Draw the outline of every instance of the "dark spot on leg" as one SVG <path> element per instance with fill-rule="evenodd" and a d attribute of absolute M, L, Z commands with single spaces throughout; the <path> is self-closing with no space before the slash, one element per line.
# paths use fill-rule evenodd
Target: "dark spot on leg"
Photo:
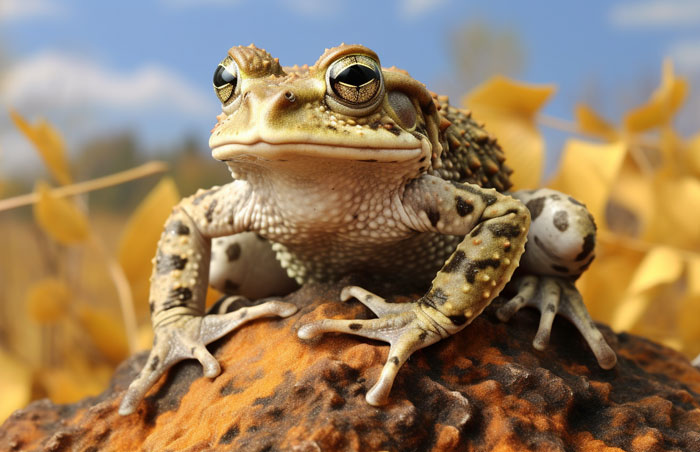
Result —
<path fill-rule="evenodd" d="M 231 243 L 226 249 L 226 253 L 228 262 L 231 262 L 236 260 L 240 257 L 241 253 L 241 247 L 239 243 Z"/>
<path fill-rule="evenodd" d="M 425 212 L 432 226 L 435 227 L 440 219 L 440 215 L 439 211 L 435 210 L 426 210 Z"/>
<path fill-rule="evenodd" d="M 584 239 L 582 247 L 582 251 L 576 256 L 575 261 L 580 261 L 585 259 L 593 250 L 595 246 L 595 233 L 590 233 L 584 237 Z"/>
<path fill-rule="evenodd" d="M 546 308 L 547 312 L 556 314 L 557 309 L 554 304 L 548 304 Z"/>
<path fill-rule="evenodd" d="M 561 197 L 557 194 L 553 194 L 549 196 L 552 200 L 557 200 L 555 201 L 561 200 Z"/>
<path fill-rule="evenodd" d="M 585 264 L 580 267 L 580 272 L 583 272 L 587 270 L 593 261 L 595 256 L 591 256 L 591 257 Z"/>
<path fill-rule="evenodd" d="M 213 189 L 207 190 L 199 194 L 194 196 L 195 197 L 191 200 L 193 205 L 197 205 L 201 203 L 201 201 L 210 196 L 214 194 L 220 190 L 220 188 L 215 188 L 217 189 Z"/>
<path fill-rule="evenodd" d="M 389 361 L 393 364 L 397 366 L 399 365 L 399 361 L 400 362 L 398 357 L 395 356 L 391 358 L 390 359 Z"/>
<path fill-rule="evenodd" d="M 189 259 L 174 254 L 170 255 L 165 255 L 158 251 L 156 259 L 156 274 L 165 274 L 171 271 L 176 270 L 180 270 L 184 269 Z"/>
<path fill-rule="evenodd" d="M 465 253 L 460 250 L 456 250 L 451 257 L 443 267 L 440 271 L 447 273 L 451 273 L 460 268 L 462 264 L 466 257 Z"/>
<path fill-rule="evenodd" d="M 419 341 L 424 342 L 427 337 L 428 334 L 427 331 L 422 331 L 419 336 Z"/>
<path fill-rule="evenodd" d="M 247 308 L 242 308 L 238 310 L 238 319 L 241 320 L 245 318 L 247 316 L 248 310 Z"/>
<path fill-rule="evenodd" d="M 465 275 L 466 280 L 470 283 L 474 283 L 477 275 L 479 271 L 485 269 L 489 267 L 496 269 L 500 266 L 501 262 L 499 259 L 482 259 L 484 260 L 473 261 L 469 261 L 466 266 Z"/>
<path fill-rule="evenodd" d="M 530 212 L 531 216 L 531 220 L 534 221 L 541 213 L 543 209 L 546 199 L 545 197 L 538 197 L 540 198 L 533 199 L 527 202 L 526 206 Z"/>
<path fill-rule="evenodd" d="M 501 237 L 514 238 L 519 236 L 521 232 L 521 226 L 516 224 L 504 223 L 488 224 L 488 228 L 492 233 L 495 237 Z"/>
<path fill-rule="evenodd" d="M 568 197 L 568 200 L 573 204 L 580 206 L 585 207 L 585 205 L 574 198 L 572 197 Z"/>
<path fill-rule="evenodd" d="M 155 301 L 151 300 L 149 302 L 149 308 L 150 314 L 154 314 L 153 313 L 155 309 Z"/>
<path fill-rule="evenodd" d="M 177 235 L 189 235 L 190 231 L 189 227 L 184 224 L 179 220 L 175 220 L 166 226 L 166 233 L 173 233 Z"/>
<path fill-rule="evenodd" d="M 224 283 L 224 292 L 232 294 L 239 290 L 239 284 L 238 284 L 233 281 L 229 279 L 226 279 Z"/>
<path fill-rule="evenodd" d="M 152 372 L 153 371 L 158 367 L 160 361 L 158 356 L 155 356 L 151 362 L 149 368 Z"/>
<path fill-rule="evenodd" d="M 569 225 L 568 220 L 568 213 L 564 210 L 559 210 L 554 214 L 553 221 L 554 226 L 559 230 L 563 232 L 567 230 Z"/>
<path fill-rule="evenodd" d="M 351 323 L 350 325 L 349 323 L 349 328 L 354 331 L 356 331 L 362 329 L 362 325 L 359 323 Z"/>
<path fill-rule="evenodd" d="M 569 273 L 569 269 L 567 267 L 555 264 L 554 264 L 550 267 L 554 270 L 561 273 Z"/>
<path fill-rule="evenodd" d="M 448 317 L 452 324 L 456 326 L 464 325 L 468 320 L 467 316 L 461 315 L 456 315 L 454 316 L 450 316 Z"/>
<path fill-rule="evenodd" d="M 233 425 L 222 435 L 219 441 L 219 444 L 230 444 L 239 434 L 240 433 L 238 425 Z"/>
<path fill-rule="evenodd" d="M 211 223 L 213 219 L 213 214 L 217 204 L 217 200 L 215 198 L 209 205 L 205 213 L 205 217 L 208 223 Z"/>
<path fill-rule="evenodd" d="M 434 288 L 419 300 L 419 304 L 421 304 L 436 310 L 438 305 L 443 305 L 447 300 L 447 295 L 438 287 Z"/>
<path fill-rule="evenodd" d="M 173 309 L 171 308 L 186 306 L 188 301 L 192 298 L 193 295 L 191 289 L 184 287 L 180 287 L 170 291 L 163 305 L 163 310 Z"/>
<path fill-rule="evenodd" d="M 555 253 L 548 249 L 546 245 L 540 240 L 538 236 L 534 236 L 534 240 L 535 245 L 549 257 L 553 259 L 554 260 L 558 259 L 558 258 Z"/>
<path fill-rule="evenodd" d="M 474 209 L 473 205 L 469 203 L 459 196 L 455 196 L 456 206 L 456 210 L 459 215 L 463 217 L 471 213 Z"/>

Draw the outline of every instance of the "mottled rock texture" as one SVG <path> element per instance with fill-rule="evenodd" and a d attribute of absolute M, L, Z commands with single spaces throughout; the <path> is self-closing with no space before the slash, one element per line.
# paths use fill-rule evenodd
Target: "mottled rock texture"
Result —
<path fill-rule="evenodd" d="M 63 407 L 47 401 L 34 402 L 8 419 L 0 429 L 0 451 L 38 450 L 43 451 L 366 451 L 700 451 L 700 374 L 683 356 L 667 348 L 630 335 L 616 335 L 604 327 L 604 334 L 619 356 L 619 365 L 609 372 L 601 369 L 572 325 L 557 319 L 549 350 L 540 353 L 531 347 L 539 316 L 533 310 L 524 310 L 508 323 L 498 322 L 491 308 L 460 333 L 415 354 L 401 370 L 387 406 L 378 408 L 367 405 L 363 396 L 377 379 L 388 350 L 387 345 L 347 335 L 330 335 L 305 343 L 296 338 L 296 329 L 306 321 L 323 317 L 369 317 L 371 313 L 357 302 L 339 303 L 340 286 L 308 286 L 287 298 L 301 307 L 301 311 L 287 320 L 257 320 L 213 345 L 224 372 L 214 380 L 203 379 L 200 366 L 192 361 L 180 363 L 152 390 L 135 415 L 122 418 L 116 413 L 121 393 L 145 360 L 145 354 L 137 355 L 120 366 L 110 387 L 102 395 Z"/>

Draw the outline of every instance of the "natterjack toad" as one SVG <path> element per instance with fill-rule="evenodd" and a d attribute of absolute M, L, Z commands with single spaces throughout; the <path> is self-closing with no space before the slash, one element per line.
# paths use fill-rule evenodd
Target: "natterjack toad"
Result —
<path fill-rule="evenodd" d="M 381 68 L 376 53 L 360 45 L 343 45 L 326 51 L 313 66 L 283 68 L 267 52 L 252 46 L 231 48 L 214 73 L 214 89 L 224 108 L 209 140 L 214 157 L 227 163 L 235 181 L 186 198 L 173 209 L 159 244 L 153 273 L 150 300 L 155 338 L 152 351 L 140 375 L 132 382 L 121 404 L 120 414 L 132 413 L 146 392 L 171 365 L 189 357 L 200 361 L 208 378 L 218 375 L 221 367 L 205 346 L 250 320 L 268 316 L 291 316 L 298 309 L 292 304 L 271 300 L 227 313 L 228 301 L 219 304 L 220 314 L 203 315 L 208 282 L 224 292 L 256 298 L 292 290 L 296 283 L 335 280 L 354 272 L 390 278 L 394 281 L 424 282 L 428 293 L 411 303 L 390 303 L 358 286 L 345 287 L 341 299 L 357 298 L 379 317 L 371 320 L 323 320 L 302 326 L 297 333 L 302 340 L 327 332 L 344 332 L 391 343 L 389 357 L 378 381 L 365 396 L 373 406 L 386 403 L 397 371 L 413 352 L 455 334 L 471 322 L 501 291 L 521 263 L 520 276 L 511 281 L 517 294 L 497 312 L 504 321 L 524 305 L 538 306 L 543 316 L 533 345 L 540 349 L 546 346 L 555 313 L 568 317 L 583 335 L 603 368 L 614 367 L 617 358 L 591 320 L 572 282 L 592 261 L 596 226 L 584 207 L 570 197 L 547 189 L 506 194 L 510 173 L 498 144 L 466 112 L 449 105 L 445 97 L 436 96 L 402 70 Z"/>

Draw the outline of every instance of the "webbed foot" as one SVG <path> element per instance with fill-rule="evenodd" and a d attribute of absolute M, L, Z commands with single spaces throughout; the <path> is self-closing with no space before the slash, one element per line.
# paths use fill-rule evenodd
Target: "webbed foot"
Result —
<path fill-rule="evenodd" d="M 278 301 L 269 301 L 258 305 L 242 308 L 230 313 L 204 316 L 188 315 L 180 315 L 162 323 L 156 329 L 153 347 L 143 368 L 136 379 L 131 383 L 122 400 L 119 410 L 119 415 L 127 415 L 135 412 L 138 404 L 147 392 L 169 368 L 180 361 L 191 358 L 197 359 L 202 364 L 205 377 L 212 378 L 218 376 L 221 371 L 219 363 L 207 349 L 206 345 L 220 338 L 251 320 L 264 317 L 287 317 L 297 312 L 297 307 L 289 303 Z"/>
<path fill-rule="evenodd" d="M 548 344 L 554 318 L 557 313 L 562 315 L 573 323 L 585 339 L 595 356 L 601 368 L 610 369 L 616 365 L 617 358 L 615 353 L 605 340 L 590 316 L 584 304 L 581 296 L 570 278 L 551 276 L 538 276 L 528 275 L 515 278 L 512 282 L 517 288 L 517 294 L 498 309 L 497 315 L 500 320 L 506 322 L 519 310 L 525 306 L 536 307 L 541 313 L 540 321 L 538 330 L 533 341 L 533 346 L 538 350 L 544 350 Z"/>
<path fill-rule="evenodd" d="M 348 286 L 341 291 L 341 300 L 346 301 L 355 297 L 376 314 L 380 318 L 365 320 L 324 319 L 307 324 L 299 328 L 298 335 L 301 339 L 309 339 L 327 332 L 347 333 L 390 343 L 389 356 L 378 381 L 367 393 L 365 398 L 370 405 L 377 406 L 387 403 L 391 387 L 400 368 L 413 352 L 432 344 L 449 335 L 446 331 L 430 319 L 421 308 L 421 300 L 410 303 L 388 303 L 382 298 L 356 286 Z"/>

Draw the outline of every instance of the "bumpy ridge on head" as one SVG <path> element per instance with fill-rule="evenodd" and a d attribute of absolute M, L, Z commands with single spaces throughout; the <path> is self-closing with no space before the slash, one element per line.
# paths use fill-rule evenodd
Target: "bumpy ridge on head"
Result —
<path fill-rule="evenodd" d="M 259 77 L 267 75 L 283 75 L 285 74 L 277 58 L 274 58 L 264 49 L 257 48 L 253 43 L 249 46 L 235 46 L 229 49 L 228 53 L 236 62 L 240 71 L 252 77 Z"/>

